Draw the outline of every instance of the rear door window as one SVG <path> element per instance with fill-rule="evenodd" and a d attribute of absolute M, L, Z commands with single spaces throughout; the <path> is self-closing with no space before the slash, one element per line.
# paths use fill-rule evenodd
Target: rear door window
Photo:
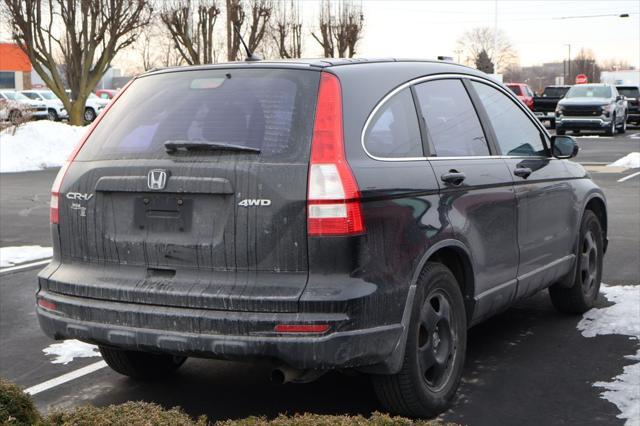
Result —
<path fill-rule="evenodd" d="M 434 149 L 437 156 L 451 157 L 462 156 L 487 156 L 489 152 L 484 133 L 477 115 L 466 90 L 460 80 L 451 79 L 431 81 L 416 85 L 415 88 L 420 108 L 425 120 L 428 138 Z"/>
<path fill-rule="evenodd" d="M 539 129 L 534 125 L 530 119 L 514 101 L 498 90 L 485 84 L 473 81 L 472 84 L 478 95 L 482 104 L 486 111 L 497 138 L 497 142 L 503 155 L 516 156 L 543 156 L 547 154 L 542 141 L 543 136 Z"/>
<path fill-rule="evenodd" d="M 399 158 L 420 157 L 424 156 L 417 114 L 410 89 L 406 88 L 385 102 L 375 114 L 365 134 L 365 145 L 369 153 L 374 156 L 388 158 Z"/>
<path fill-rule="evenodd" d="M 133 83 L 102 119 L 78 157 L 78 161 L 122 159 L 144 159 L 167 158 L 164 142 L 215 143 L 238 145 L 260 149 L 260 158 L 308 157 L 319 78 L 319 72 L 287 69 L 214 69 L 212 70 L 180 71 L 143 76 Z M 195 150 L 189 152 L 190 157 L 206 159 L 218 151 Z"/>
<path fill-rule="evenodd" d="M 518 85 L 507 85 L 508 88 L 514 93 L 518 96 L 522 96 L 522 92 L 520 86 Z"/>

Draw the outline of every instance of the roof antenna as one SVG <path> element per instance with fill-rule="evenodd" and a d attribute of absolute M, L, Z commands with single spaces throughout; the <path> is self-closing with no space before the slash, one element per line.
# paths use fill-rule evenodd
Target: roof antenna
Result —
<path fill-rule="evenodd" d="M 244 61 L 250 62 L 257 61 L 261 61 L 262 59 L 261 57 L 253 53 L 248 47 L 242 37 L 238 26 L 234 25 L 234 29 L 244 48 L 246 52 L 247 56 Z"/>

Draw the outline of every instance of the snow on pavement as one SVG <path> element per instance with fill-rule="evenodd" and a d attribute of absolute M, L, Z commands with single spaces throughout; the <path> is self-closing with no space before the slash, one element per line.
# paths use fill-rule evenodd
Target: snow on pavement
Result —
<path fill-rule="evenodd" d="M 52 257 L 53 251 L 51 247 L 44 247 L 37 245 L 33 245 L 31 246 L 25 246 L 3 247 L 0 248 L 0 267 L 6 267 L 37 260 L 46 259 Z"/>
<path fill-rule="evenodd" d="M 60 167 L 70 154 L 86 130 L 85 127 L 71 125 L 44 120 L 27 123 L 17 128 L 15 134 L 11 134 L 14 131 L 10 128 L 0 132 L 0 173 L 19 172 L 37 170 L 54 167 Z"/>
<path fill-rule="evenodd" d="M 65 365 L 77 358 L 97 357 L 101 357 L 99 352 L 97 346 L 86 343 L 73 339 L 69 340 L 65 340 L 61 343 L 52 344 L 42 350 L 47 355 L 52 355 L 57 357 L 51 361 L 54 364 L 63 364 Z"/>
<path fill-rule="evenodd" d="M 640 168 L 640 152 L 632 152 L 621 158 L 612 163 L 611 163 L 606 166 L 613 167 L 639 168 Z"/>
<path fill-rule="evenodd" d="M 592 309 L 585 313 L 582 320 L 577 325 L 583 336 L 588 337 L 610 334 L 626 335 L 640 343 L 640 286 L 611 286 L 602 284 L 601 291 L 609 301 L 614 303 L 612 306 Z M 623 373 L 615 377 L 610 382 L 597 382 L 592 385 L 606 390 L 601 393 L 601 397 L 615 404 L 621 412 L 617 418 L 627 419 L 626 426 L 640 426 L 640 347 L 636 354 L 625 356 L 625 358 L 636 362 L 623 368 Z"/>

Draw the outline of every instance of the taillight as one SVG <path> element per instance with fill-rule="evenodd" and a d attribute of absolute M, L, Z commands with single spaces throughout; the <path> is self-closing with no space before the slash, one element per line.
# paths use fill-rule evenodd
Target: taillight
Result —
<path fill-rule="evenodd" d="M 50 224 L 59 224 L 59 207 L 60 189 L 65 176 L 69 167 L 73 162 L 83 146 L 101 119 L 135 79 L 131 79 L 121 90 L 107 105 L 99 115 L 88 128 L 84 135 L 69 156 L 59 171 L 52 186 L 50 204 Z"/>
<path fill-rule="evenodd" d="M 359 188 L 346 159 L 344 147 L 341 90 L 339 81 L 335 75 L 323 72 L 320 81 L 312 143 L 308 182 L 308 232 L 309 236 L 348 235 L 363 233 L 365 229 L 361 209 Z"/>

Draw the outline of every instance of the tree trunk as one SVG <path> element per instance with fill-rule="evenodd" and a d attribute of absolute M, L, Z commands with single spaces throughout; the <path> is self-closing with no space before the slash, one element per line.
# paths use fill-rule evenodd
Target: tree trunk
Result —
<path fill-rule="evenodd" d="M 83 126 L 85 124 L 84 117 L 84 102 L 75 101 L 71 103 L 71 108 L 69 111 L 69 125 Z"/>

